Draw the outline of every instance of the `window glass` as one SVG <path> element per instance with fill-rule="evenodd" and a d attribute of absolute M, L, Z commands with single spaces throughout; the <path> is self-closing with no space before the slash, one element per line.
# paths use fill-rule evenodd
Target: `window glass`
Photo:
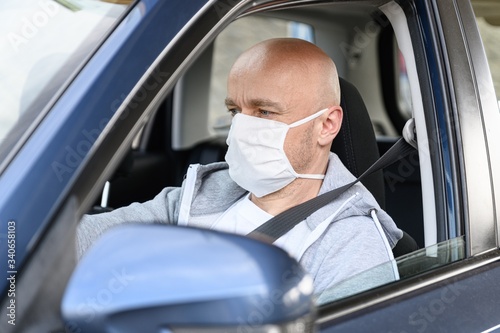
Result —
<path fill-rule="evenodd" d="M 395 71 L 396 93 L 397 105 L 399 110 L 404 118 L 408 119 L 412 117 L 412 104 L 410 86 L 406 65 L 404 57 L 397 44 L 395 39 Z"/>
<path fill-rule="evenodd" d="M 227 134 L 231 121 L 231 117 L 226 110 L 224 103 L 226 96 L 226 84 L 230 68 L 238 56 L 244 51 L 255 44 L 266 39 L 284 37 L 292 37 L 299 38 L 314 42 L 314 33 L 312 27 L 306 24 L 287 20 L 265 17 L 252 16 L 243 18 L 232 23 L 215 39 L 211 74 L 209 100 L 209 131 L 216 134 L 223 135 Z"/>
<path fill-rule="evenodd" d="M 500 47 L 499 49 L 500 41 L 500 5 L 491 9 L 488 14 L 493 16 L 477 17 L 477 23 L 485 49 L 488 60 L 495 89 L 496 97 L 500 107 Z M 487 15 L 480 8 L 476 8 L 476 15 Z"/>
<path fill-rule="evenodd" d="M 97 0 L 28 0 L 24 1 L 4 0 L 0 2 L 0 50 L 0 74 L 0 98 L 2 105 L 0 112 L 0 162 L 21 137 L 72 74 L 84 60 L 126 8 L 126 5 L 115 4 Z"/>
<path fill-rule="evenodd" d="M 496 4 L 494 3 L 486 4 L 477 2 L 473 2 L 474 9 L 477 17 L 477 22 L 489 64 L 494 84 L 496 97 L 500 108 L 500 48 L 497 46 L 500 45 L 500 3 Z M 411 98 L 409 88 L 408 77 L 406 73 L 406 66 L 403 57 L 396 44 L 396 74 L 396 92 L 400 109 L 403 114 L 409 116 L 411 115 Z"/>
<path fill-rule="evenodd" d="M 408 254 L 391 261 L 372 268 L 337 284 L 333 287 L 316 296 L 316 300 L 319 305 L 324 304 L 368 290 L 401 279 L 410 277 L 448 264 L 465 258 L 465 244 L 464 237 L 460 236 Z M 391 273 L 397 270 L 396 277 Z"/>

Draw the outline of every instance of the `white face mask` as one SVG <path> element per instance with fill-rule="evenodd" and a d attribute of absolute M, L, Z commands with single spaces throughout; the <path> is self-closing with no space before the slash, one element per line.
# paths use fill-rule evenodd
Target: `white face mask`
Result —
<path fill-rule="evenodd" d="M 240 186 L 258 197 L 264 196 L 282 189 L 297 178 L 324 179 L 324 174 L 299 174 L 294 171 L 284 151 L 284 142 L 289 128 L 297 127 L 318 117 L 329 109 L 323 109 L 312 115 L 289 125 L 278 121 L 270 120 L 242 114 L 236 114 L 233 119 L 227 140 L 228 150 L 225 159 L 229 166 L 230 177 Z"/>

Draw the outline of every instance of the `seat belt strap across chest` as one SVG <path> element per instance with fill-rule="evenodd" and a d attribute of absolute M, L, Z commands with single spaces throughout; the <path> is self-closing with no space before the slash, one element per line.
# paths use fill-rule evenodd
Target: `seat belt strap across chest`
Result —
<path fill-rule="evenodd" d="M 332 190 L 291 208 L 279 214 L 267 221 L 246 236 L 272 243 L 285 234 L 295 226 L 316 211 L 331 202 L 340 195 L 355 184 L 361 181 L 367 176 L 390 165 L 406 156 L 415 149 L 414 147 L 406 142 L 405 138 L 400 138 L 394 145 L 360 176 L 352 182 Z"/>

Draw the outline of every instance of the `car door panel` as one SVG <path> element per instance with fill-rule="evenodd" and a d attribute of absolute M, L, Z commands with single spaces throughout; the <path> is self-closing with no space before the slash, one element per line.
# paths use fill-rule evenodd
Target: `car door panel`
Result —
<path fill-rule="evenodd" d="M 365 310 L 361 309 L 351 315 L 345 315 L 336 320 L 321 319 L 320 332 L 391 332 L 395 333 L 410 332 L 442 331 L 451 332 L 480 332 L 497 327 L 500 320 L 500 315 L 497 310 L 500 305 L 500 288 L 496 285 L 500 272 L 500 267 L 498 259 L 498 250 L 479 259 L 453 264 L 443 272 L 444 276 L 436 277 L 437 282 L 427 285 L 421 285 L 413 290 L 379 303 Z M 453 271 L 467 270 L 462 274 L 454 274 Z M 479 265 L 476 269 L 471 269 L 466 266 Z M 384 298 L 379 293 L 378 298 Z"/>

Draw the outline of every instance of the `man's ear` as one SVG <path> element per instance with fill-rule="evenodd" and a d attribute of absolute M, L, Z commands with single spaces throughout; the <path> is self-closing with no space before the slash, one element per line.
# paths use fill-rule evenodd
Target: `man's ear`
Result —
<path fill-rule="evenodd" d="M 333 140 L 337 135 L 340 130 L 342 122 L 343 116 L 343 109 L 339 106 L 330 106 L 326 112 L 326 117 L 321 119 L 323 119 L 322 126 L 318 140 L 318 142 L 321 146 L 330 145 L 333 141 Z"/>

